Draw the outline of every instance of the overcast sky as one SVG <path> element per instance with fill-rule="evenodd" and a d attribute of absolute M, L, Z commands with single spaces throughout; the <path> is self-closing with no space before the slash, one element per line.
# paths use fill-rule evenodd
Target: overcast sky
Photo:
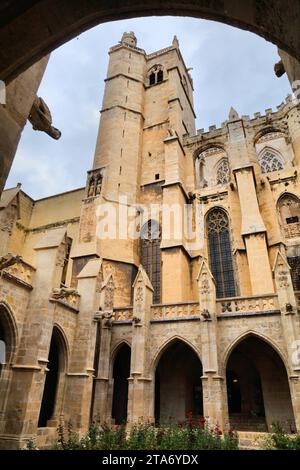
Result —
<path fill-rule="evenodd" d="M 25 128 L 6 187 L 12 187 L 21 181 L 23 190 L 35 199 L 85 186 L 86 172 L 92 165 L 104 86 L 108 62 L 108 48 L 118 43 L 124 31 L 134 31 L 138 40 L 137 45 L 149 53 L 171 45 L 174 34 L 178 37 L 180 48 L 187 66 L 194 68 L 191 72 L 194 82 L 194 100 L 197 117 L 197 128 L 206 128 L 213 124 L 219 125 L 227 119 L 230 107 L 234 106 L 240 114 L 253 114 L 271 107 L 275 109 L 291 91 L 286 75 L 279 80 L 275 75 L 273 69 L 275 63 L 279 60 L 276 47 L 256 35 L 221 24 L 204 20 L 175 17 L 154 17 L 114 22 L 99 26 L 81 35 L 53 52 L 38 93 L 47 103 L 52 113 L 53 125 L 62 131 L 62 138 L 57 142 L 44 133 L 33 131 L 29 122 Z"/>

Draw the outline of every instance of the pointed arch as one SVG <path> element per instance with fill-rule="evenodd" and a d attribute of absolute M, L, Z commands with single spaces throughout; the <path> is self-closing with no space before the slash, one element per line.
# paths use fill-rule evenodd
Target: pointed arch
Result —
<path fill-rule="evenodd" d="M 175 335 L 167 339 L 166 340 L 162 345 L 160 345 L 155 354 L 151 362 L 150 369 L 150 373 L 153 377 L 154 376 L 157 365 L 161 357 L 171 344 L 177 341 L 180 341 L 184 343 L 194 351 L 198 358 L 200 362 L 202 362 L 201 357 L 200 350 L 190 341 L 186 338 L 180 335 Z"/>
<path fill-rule="evenodd" d="M 288 239 L 298 237 L 300 237 L 300 199 L 295 195 L 291 193 L 286 192 L 279 197 L 277 204 L 277 209 L 284 237 Z"/>
<path fill-rule="evenodd" d="M 69 348 L 67 338 L 63 329 L 61 326 L 55 323 L 53 327 L 49 350 L 47 370 L 44 387 L 38 423 L 38 427 L 52 427 L 57 426 L 59 417 L 63 410 L 65 390 L 65 380 L 68 366 Z"/>
<path fill-rule="evenodd" d="M 265 147 L 259 154 L 258 158 L 260 165 L 262 173 L 269 173 L 279 171 L 284 169 L 285 165 L 284 160 L 281 154 L 276 150 L 271 147 Z"/>
<path fill-rule="evenodd" d="M 255 337 L 269 345 L 273 349 L 274 349 L 279 356 L 283 362 L 289 374 L 292 372 L 289 370 L 288 361 L 286 355 L 282 352 L 279 346 L 270 338 L 255 330 L 249 329 L 236 338 L 229 344 L 224 353 L 223 367 L 223 371 L 225 371 L 227 366 L 228 360 L 232 352 L 236 347 L 240 343 L 247 338 L 252 336 Z"/>
<path fill-rule="evenodd" d="M 114 358 L 112 364 L 112 380 L 113 378 L 112 403 L 111 414 L 114 424 L 124 424 L 127 422 L 128 404 L 128 380 L 130 376 L 131 360 L 131 347 L 124 341 L 122 341 L 115 350 Z"/>
<path fill-rule="evenodd" d="M 148 80 L 148 85 L 154 85 L 163 81 L 164 79 L 164 68 L 162 64 L 155 64 L 149 69 L 147 74 Z"/>
<path fill-rule="evenodd" d="M 278 422 L 284 428 L 289 431 L 296 429 L 288 375 L 290 371 L 287 367 L 285 359 L 280 350 L 270 339 L 254 331 L 247 331 L 233 342 L 228 349 L 225 358 L 225 367 L 230 426 L 240 430 L 256 430 L 258 425 L 263 426 L 268 426 L 274 422 Z"/>
<path fill-rule="evenodd" d="M 191 411 L 194 417 L 203 417 L 203 402 L 202 383 L 201 378 L 203 374 L 203 367 L 197 349 L 185 339 L 175 336 L 169 340 L 160 350 L 154 361 L 155 370 L 154 397 L 154 413 L 156 423 L 165 424 L 175 422 L 179 420 L 185 419 L 187 413 Z"/>
<path fill-rule="evenodd" d="M 12 363 L 14 359 L 16 353 L 16 349 L 18 344 L 18 328 L 15 319 L 14 315 L 10 306 L 4 301 L 0 301 L 0 340 L 4 341 L 5 345 L 5 349 L 6 359 L 5 357 L 6 364 Z"/>
<path fill-rule="evenodd" d="M 110 363 L 113 364 L 116 356 L 118 353 L 119 349 L 120 349 L 125 345 L 129 347 L 131 350 L 131 344 L 128 340 L 122 339 L 114 346 L 111 352 L 110 359 Z M 111 372 L 112 374 L 112 371 Z"/>

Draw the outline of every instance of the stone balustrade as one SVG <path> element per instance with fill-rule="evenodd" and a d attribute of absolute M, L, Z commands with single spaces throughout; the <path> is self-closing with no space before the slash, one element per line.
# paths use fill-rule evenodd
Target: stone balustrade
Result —
<path fill-rule="evenodd" d="M 35 268 L 21 259 L 10 266 L 9 266 L 3 270 L 3 274 L 4 273 L 32 287 L 34 274 L 36 272 Z"/>
<path fill-rule="evenodd" d="M 300 237 L 300 223 L 294 223 L 290 224 L 286 224 L 284 227 L 284 232 L 285 238 L 293 238 Z"/>
<path fill-rule="evenodd" d="M 200 316 L 199 305 L 197 302 L 185 302 L 187 303 L 167 304 L 153 305 L 151 308 L 151 316 L 152 320 L 157 320 L 171 318 L 180 318 L 195 317 Z"/>
<path fill-rule="evenodd" d="M 266 295 L 243 297 L 225 298 L 217 300 L 217 314 L 231 314 L 254 313 L 274 311 L 279 310 L 277 294 L 269 294 L 271 295 Z"/>
<path fill-rule="evenodd" d="M 133 307 L 131 306 L 127 307 L 120 307 L 114 308 L 114 321 L 132 321 L 133 317 Z"/>

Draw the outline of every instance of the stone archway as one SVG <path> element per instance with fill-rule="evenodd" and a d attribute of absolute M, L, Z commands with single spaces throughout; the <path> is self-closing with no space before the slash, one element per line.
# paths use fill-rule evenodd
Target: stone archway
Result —
<path fill-rule="evenodd" d="M 112 412 L 112 422 L 115 424 L 124 424 L 127 422 L 128 406 L 128 379 L 130 375 L 131 348 L 124 342 L 118 349 L 114 359 L 113 370 L 113 389 Z"/>
<path fill-rule="evenodd" d="M 38 427 L 48 427 L 57 426 L 59 420 L 59 416 L 62 412 L 64 398 L 65 378 L 67 367 L 67 347 L 62 333 L 58 327 L 54 325 L 50 346 L 47 366 L 48 370 L 45 381 L 38 423 Z"/>
<path fill-rule="evenodd" d="M 228 407 L 230 425 L 237 430 L 246 431 L 262 431 L 275 422 L 279 423 L 288 431 L 295 431 L 295 423 L 288 378 L 286 368 L 280 356 L 271 345 L 254 335 L 249 335 L 240 341 L 231 352 L 227 362 L 226 375 Z"/>
<path fill-rule="evenodd" d="M 191 0 L 175 0 L 171 2 L 161 2 L 157 0 L 128 0 L 122 3 L 112 0 L 82 2 L 81 0 L 30 0 L 25 3 L 14 0 L 7 0 L 0 8 L 1 25 L 0 38 L 1 45 L 0 58 L 0 79 L 5 80 L 12 79 L 42 57 L 67 41 L 75 37 L 82 32 L 100 23 L 142 16 L 167 15 L 188 16 L 218 21 L 243 29 L 251 31 L 274 43 L 300 61 L 300 36 L 298 32 L 298 28 L 300 13 L 300 2 L 293 0 L 243 0 L 200 0 L 196 2 Z"/>
<path fill-rule="evenodd" d="M 12 371 L 11 366 L 13 362 L 17 344 L 17 328 L 12 313 L 6 305 L 1 303 L 0 306 L 0 433 L 4 422 L 2 421 L 4 417 L 7 400 L 9 393 L 9 389 Z"/>
<path fill-rule="evenodd" d="M 202 365 L 200 360 L 195 351 L 182 340 L 175 339 L 166 346 L 159 359 L 155 373 L 155 419 L 156 423 L 165 424 L 184 420 L 188 412 L 192 412 L 194 417 L 203 417 L 203 399 L 201 378 L 202 374 Z"/>

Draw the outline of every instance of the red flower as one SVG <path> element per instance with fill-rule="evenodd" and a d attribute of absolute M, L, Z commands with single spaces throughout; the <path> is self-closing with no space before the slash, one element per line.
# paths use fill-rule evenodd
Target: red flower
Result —
<path fill-rule="evenodd" d="M 203 427 L 206 421 L 205 418 L 201 418 L 198 423 L 198 427 Z"/>
<path fill-rule="evenodd" d="M 193 427 L 194 423 L 193 419 L 192 421 L 191 419 L 188 424 L 190 426 L 188 427 Z"/>
<path fill-rule="evenodd" d="M 193 414 L 192 410 L 191 412 L 190 410 L 188 413 L 187 411 L 186 418 L 192 418 Z"/>
<path fill-rule="evenodd" d="M 184 422 L 179 422 L 178 425 L 179 427 L 183 427 L 184 426 Z"/>
<path fill-rule="evenodd" d="M 233 430 L 231 429 L 228 430 L 228 435 L 232 437 L 234 434 Z"/>

